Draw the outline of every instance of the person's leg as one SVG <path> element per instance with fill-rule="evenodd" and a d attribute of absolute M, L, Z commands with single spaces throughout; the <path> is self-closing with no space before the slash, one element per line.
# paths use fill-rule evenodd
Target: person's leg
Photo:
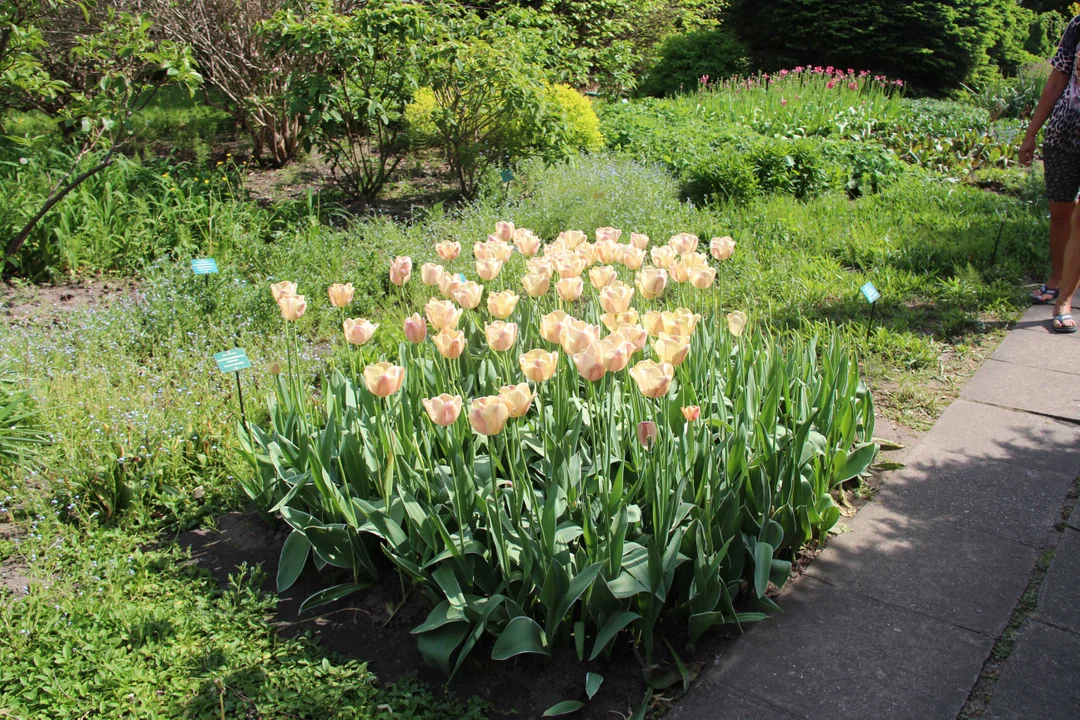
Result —
<path fill-rule="evenodd" d="M 1071 234 L 1064 253 L 1064 260 L 1060 294 L 1055 304 L 1053 328 L 1060 332 L 1068 332 L 1070 328 L 1076 329 L 1076 321 L 1070 317 L 1073 298 L 1080 287 L 1080 206 L 1073 213 L 1071 220 Z"/>
<path fill-rule="evenodd" d="M 1077 156 L 1071 153 L 1064 152 L 1052 146 L 1045 146 L 1044 151 L 1044 173 L 1047 198 L 1049 202 L 1050 220 L 1050 238 L 1051 276 L 1044 286 L 1034 292 L 1032 298 L 1034 302 L 1045 304 L 1053 303 L 1058 297 L 1064 263 L 1065 248 L 1068 244 L 1071 230 L 1071 220 L 1076 204 L 1077 195 L 1080 190 L 1080 169 Z"/>
<path fill-rule="evenodd" d="M 1050 216 L 1050 241 L 1051 263 L 1051 276 L 1046 284 L 1047 288 L 1060 288 L 1065 259 L 1065 251 L 1070 239 L 1072 217 L 1076 208 L 1076 202 L 1049 202 Z"/>

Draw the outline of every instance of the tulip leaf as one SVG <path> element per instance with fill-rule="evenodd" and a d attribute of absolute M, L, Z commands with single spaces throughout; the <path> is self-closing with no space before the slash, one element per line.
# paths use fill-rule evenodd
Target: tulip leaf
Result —
<path fill-rule="evenodd" d="M 307 598 L 301 605 L 298 612 L 301 614 L 307 611 L 333 602 L 346 596 L 351 593 L 371 587 L 371 583 L 347 583 L 337 585 L 327 588 L 315 593 Z"/>
<path fill-rule="evenodd" d="M 543 629 L 532 619 L 524 616 L 520 616 L 512 619 L 503 630 L 496 641 L 492 653 L 492 660 L 504 660 L 517 655 L 529 653 L 541 654 L 546 656 L 550 654 L 546 646 L 547 642 Z"/>
<path fill-rule="evenodd" d="M 771 569 L 771 563 L 774 550 L 769 543 L 758 541 L 754 550 L 754 583 L 755 593 L 758 598 L 764 597 L 766 591 L 768 586 Z"/>
<path fill-rule="evenodd" d="M 352 542 L 346 525 L 342 524 L 333 525 L 313 525 L 306 528 L 304 533 L 317 553 L 330 565 L 347 569 L 353 569 L 353 559 Z"/>
<path fill-rule="evenodd" d="M 410 634 L 421 634 L 426 633 L 452 623 L 465 621 L 466 617 L 464 611 L 454 608 L 447 600 L 443 600 L 434 608 L 429 613 L 424 623 L 410 630 Z"/>
<path fill-rule="evenodd" d="M 871 443 L 867 443 L 860 446 L 855 450 L 847 455 L 844 463 L 837 478 L 837 482 L 844 482 L 860 475 L 867 470 L 873 461 L 877 453 L 878 449 L 877 445 Z"/>
<path fill-rule="evenodd" d="M 590 672 L 586 674 L 586 694 L 591 701 L 599 689 L 604 680 L 603 676 L 597 673 L 592 673 Z"/>
<path fill-rule="evenodd" d="M 294 529 L 287 538 L 281 550 L 277 574 L 277 592 L 284 592 L 292 586 L 301 573 L 308 559 L 311 547 L 310 543 L 303 533 Z"/>
<path fill-rule="evenodd" d="M 543 712 L 543 717 L 549 717 L 569 714 L 581 709 L 585 706 L 584 702 L 567 700 L 555 704 Z"/>
<path fill-rule="evenodd" d="M 450 674 L 450 658 L 455 649 L 459 646 L 469 632 L 469 622 L 454 622 L 419 635 L 417 643 L 418 648 L 428 665 L 440 670 L 445 674 Z"/>
<path fill-rule="evenodd" d="M 619 611 L 609 616 L 598 632 L 589 660 L 595 660 L 620 631 L 634 621 L 641 619 L 639 614 L 628 611 Z"/>

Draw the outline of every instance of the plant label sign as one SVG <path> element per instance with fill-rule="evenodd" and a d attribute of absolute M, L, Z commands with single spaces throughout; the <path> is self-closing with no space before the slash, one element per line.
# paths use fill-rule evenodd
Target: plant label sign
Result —
<path fill-rule="evenodd" d="M 215 353 L 214 358 L 220 371 L 224 373 L 236 372 L 252 367 L 252 363 L 248 357 L 245 350 L 241 348 L 237 348 L 232 350 Z"/>
<path fill-rule="evenodd" d="M 201 258 L 199 259 L 192 259 L 191 264 L 192 270 L 195 275 L 206 275 L 218 273 L 218 267 L 215 258 Z"/>
<path fill-rule="evenodd" d="M 514 180 L 514 176 L 511 170 L 507 169 L 503 169 L 500 174 L 501 180 L 503 183 L 507 184 Z"/>
<path fill-rule="evenodd" d="M 873 304 L 881 297 L 881 293 L 877 289 L 872 282 L 868 282 L 860 288 L 860 291 L 868 303 Z"/>

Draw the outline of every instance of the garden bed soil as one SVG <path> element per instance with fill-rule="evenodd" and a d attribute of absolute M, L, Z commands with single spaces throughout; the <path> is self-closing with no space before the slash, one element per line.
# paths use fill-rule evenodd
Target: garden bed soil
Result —
<path fill-rule="evenodd" d="M 17 285 L 0 282 L 0 321 L 13 323 L 24 322 L 39 324 L 53 324 L 74 310 L 105 305 L 121 297 L 129 295 L 134 291 L 135 285 L 131 280 L 117 279 L 95 281 L 91 280 L 54 285 Z"/>

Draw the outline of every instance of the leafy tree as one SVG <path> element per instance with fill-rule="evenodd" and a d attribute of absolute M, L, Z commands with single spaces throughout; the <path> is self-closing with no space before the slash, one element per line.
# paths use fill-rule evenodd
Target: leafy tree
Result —
<path fill-rule="evenodd" d="M 44 49 L 46 44 L 38 24 L 53 4 L 36 0 L 0 0 L 0 131 L 2 131 L 4 115 L 12 110 L 24 108 L 35 99 L 54 97 L 62 88 L 61 84 L 49 76 L 42 64 L 38 54 Z"/>

